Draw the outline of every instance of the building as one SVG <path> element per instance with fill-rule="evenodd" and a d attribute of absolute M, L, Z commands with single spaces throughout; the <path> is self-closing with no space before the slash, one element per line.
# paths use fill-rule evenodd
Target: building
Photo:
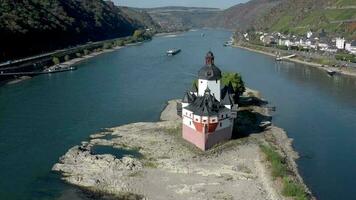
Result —
<path fill-rule="evenodd" d="M 343 38 L 336 38 L 335 44 L 336 42 L 336 48 L 341 50 L 345 49 L 345 39 Z"/>
<path fill-rule="evenodd" d="M 236 116 L 236 112 L 237 104 L 234 103 L 233 89 L 231 84 L 221 88 L 221 79 L 222 77 L 220 69 L 214 64 L 214 56 L 212 52 L 208 52 L 205 59 L 205 65 L 198 71 L 198 87 L 193 87 L 191 91 L 186 92 L 182 101 L 182 121 L 183 125 L 182 132 L 182 137 L 202 150 L 206 150 L 218 143 L 231 139 L 233 129 L 234 119 Z"/>
<path fill-rule="evenodd" d="M 313 36 L 313 32 L 312 31 L 308 31 L 306 35 L 308 39 L 312 37 Z"/>
<path fill-rule="evenodd" d="M 356 55 L 356 40 L 354 41 L 350 42 L 352 43 L 348 43 L 345 45 L 345 49 L 351 53 Z"/>

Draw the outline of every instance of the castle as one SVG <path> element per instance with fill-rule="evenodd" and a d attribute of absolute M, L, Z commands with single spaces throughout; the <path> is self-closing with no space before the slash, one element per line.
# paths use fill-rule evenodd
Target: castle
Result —
<path fill-rule="evenodd" d="M 231 138 L 234 124 L 234 118 L 236 118 L 236 110 L 237 104 L 234 103 L 234 92 L 231 83 L 229 85 L 222 87 L 221 82 L 222 74 L 220 69 L 214 64 L 214 56 L 212 52 L 208 52 L 205 59 L 205 65 L 198 71 L 198 86 L 194 85 L 191 91 L 186 92 L 182 101 L 182 135 L 184 139 L 195 145 L 202 150 L 206 150 L 220 142 L 228 140 Z"/>

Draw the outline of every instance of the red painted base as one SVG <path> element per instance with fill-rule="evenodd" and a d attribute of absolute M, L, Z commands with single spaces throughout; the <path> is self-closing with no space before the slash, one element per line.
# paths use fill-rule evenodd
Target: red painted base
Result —
<path fill-rule="evenodd" d="M 183 126 L 182 135 L 184 139 L 193 144 L 199 148 L 203 150 L 206 150 L 210 148 L 216 144 L 231 139 L 232 133 L 232 128 L 227 128 L 216 131 L 212 133 L 206 134 L 201 133 L 196 131 L 188 126 L 184 125 Z"/>

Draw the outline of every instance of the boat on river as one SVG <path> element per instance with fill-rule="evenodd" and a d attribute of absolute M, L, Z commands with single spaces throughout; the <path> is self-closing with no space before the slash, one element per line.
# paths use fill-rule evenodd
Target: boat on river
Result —
<path fill-rule="evenodd" d="M 232 46 L 233 45 L 233 41 L 228 41 L 224 43 L 223 46 L 228 47 L 228 46 Z"/>
<path fill-rule="evenodd" d="M 44 74 L 49 73 L 55 73 L 68 71 L 72 71 L 77 69 L 76 67 L 72 66 L 66 66 L 60 65 L 56 65 L 56 66 L 45 69 L 41 72 Z"/>
<path fill-rule="evenodd" d="M 327 74 L 331 76 L 334 76 L 336 73 L 336 71 L 328 69 L 327 71 L 326 69 Z"/>
<path fill-rule="evenodd" d="M 171 49 L 166 52 L 168 56 L 173 56 L 181 52 L 181 49 Z"/>

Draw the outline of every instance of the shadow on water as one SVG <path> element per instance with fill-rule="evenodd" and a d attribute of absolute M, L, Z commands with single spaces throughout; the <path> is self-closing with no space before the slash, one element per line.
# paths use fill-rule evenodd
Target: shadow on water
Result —
<path fill-rule="evenodd" d="M 271 121 L 272 117 L 253 111 L 255 110 L 251 107 L 254 106 L 264 106 L 268 104 L 268 102 L 255 97 L 241 97 L 239 100 L 239 105 L 240 107 L 237 113 L 237 117 L 235 120 L 234 131 L 233 129 L 232 139 L 237 139 L 247 137 L 251 134 L 262 133 L 265 129 L 260 126 L 261 122 Z"/>

